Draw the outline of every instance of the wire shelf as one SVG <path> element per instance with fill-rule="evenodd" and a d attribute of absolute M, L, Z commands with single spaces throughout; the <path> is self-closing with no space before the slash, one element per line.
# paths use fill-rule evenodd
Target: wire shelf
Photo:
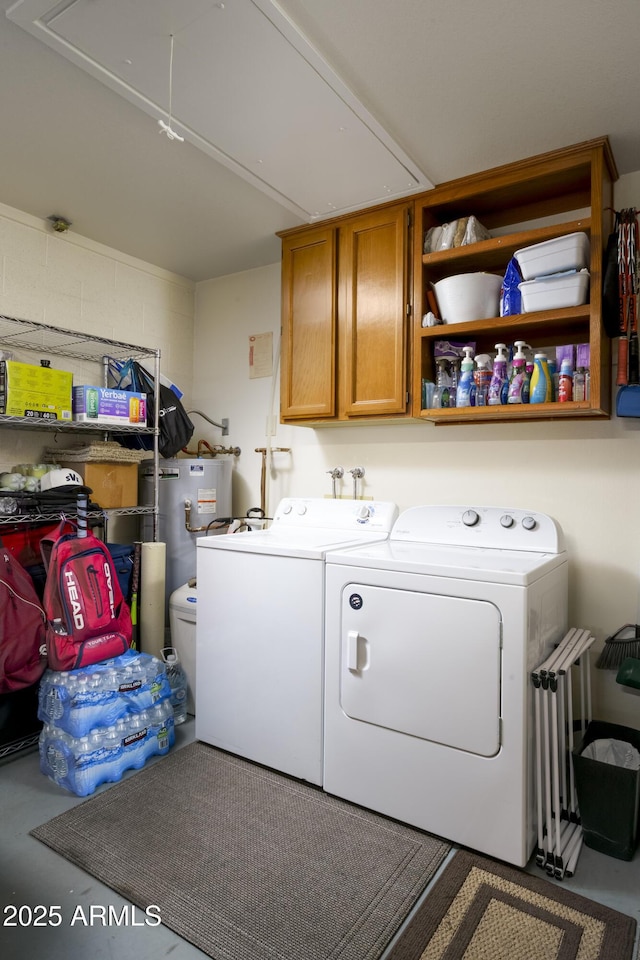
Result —
<path fill-rule="evenodd" d="M 0 342 L 8 348 L 16 347 L 37 352 L 45 350 L 50 354 L 81 360 L 101 361 L 106 355 L 121 360 L 131 358 L 160 358 L 160 349 L 140 346 L 19 318 L 0 315 Z"/>

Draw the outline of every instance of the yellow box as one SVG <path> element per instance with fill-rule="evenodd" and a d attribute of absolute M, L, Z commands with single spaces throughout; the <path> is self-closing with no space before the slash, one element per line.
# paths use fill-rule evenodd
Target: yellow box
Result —
<path fill-rule="evenodd" d="M 83 477 L 84 484 L 92 489 L 91 501 L 103 508 L 133 507 L 138 505 L 138 465 L 134 463 L 120 464 L 108 462 L 79 462 L 65 461 L 62 466 L 71 468 Z"/>
<path fill-rule="evenodd" d="M 0 415 L 52 420 L 72 421 L 72 373 L 31 364 L 23 363 L 11 360 L 0 360 Z"/>

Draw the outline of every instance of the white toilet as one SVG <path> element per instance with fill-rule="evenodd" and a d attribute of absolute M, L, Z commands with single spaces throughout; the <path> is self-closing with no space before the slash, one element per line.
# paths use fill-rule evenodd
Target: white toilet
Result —
<path fill-rule="evenodd" d="M 177 650 L 180 661 L 187 676 L 188 685 L 187 698 L 187 712 L 195 716 L 196 647 L 197 590 L 195 586 L 190 587 L 188 583 L 178 588 L 170 595 L 169 610 L 171 645 Z"/>

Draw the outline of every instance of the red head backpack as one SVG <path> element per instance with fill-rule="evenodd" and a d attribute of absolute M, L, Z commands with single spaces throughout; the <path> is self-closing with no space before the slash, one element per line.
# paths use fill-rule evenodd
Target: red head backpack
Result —
<path fill-rule="evenodd" d="M 47 621 L 46 631 L 49 668 L 56 670 L 69 670 L 89 665 L 121 654 L 129 648 L 132 629 L 130 611 L 123 598 L 113 561 L 106 545 L 91 533 L 82 530 L 80 535 L 63 533 L 64 520 L 57 530 L 42 539 L 41 550 L 47 574 L 43 599 L 43 605 Z"/>

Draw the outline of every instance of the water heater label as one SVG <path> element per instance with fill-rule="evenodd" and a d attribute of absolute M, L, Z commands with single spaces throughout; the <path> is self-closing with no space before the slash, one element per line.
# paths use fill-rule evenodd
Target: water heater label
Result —
<path fill-rule="evenodd" d="M 217 492 L 216 488 L 208 488 L 204 489 L 198 489 L 197 504 L 197 508 L 198 514 L 210 514 L 215 515 L 217 511 Z"/>
<path fill-rule="evenodd" d="M 194 464 L 189 464 L 189 472 L 190 476 L 200 476 L 204 475 L 204 464 L 200 463 Z"/>

